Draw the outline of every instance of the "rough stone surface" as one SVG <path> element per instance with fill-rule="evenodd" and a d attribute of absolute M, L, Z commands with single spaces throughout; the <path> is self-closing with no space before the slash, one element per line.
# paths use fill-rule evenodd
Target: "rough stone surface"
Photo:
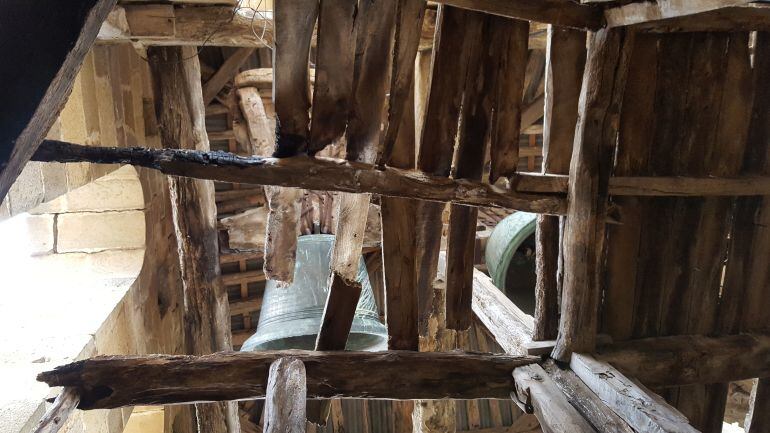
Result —
<path fill-rule="evenodd" d="M 145 243 L 144 213 L 140 211 L 127 211 L 123 212 L 91 212 L 58 214 L 57 253 L 78 252 L 93 252 L 118 249 L 129 249 L 142 248 Z"/>

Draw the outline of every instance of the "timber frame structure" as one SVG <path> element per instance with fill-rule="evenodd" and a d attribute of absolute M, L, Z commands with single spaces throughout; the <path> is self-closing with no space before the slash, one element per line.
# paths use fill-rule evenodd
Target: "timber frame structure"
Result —
<path fill-rule="evenodd" d="M 11 0 L 0 5 L 0 51 L 9 67 L 0 68 L 4 104 L 0 112 L 0 196 L 5 196 L 27 162 L 127 164 L 168 174 L 184 293 L 184 354 L 94 357 L 39 374 L 38 380 L 64 389 L 36 431 L 56 433 L 72 410 L 195 403 L 200 431 L 239 433 L 237 401 L 264 399 L 264 432 L 304 432 L 313 415 L 306 399 L 358 398 L 421 401 L 397 406 L 404 431 L 448 431 L 444 399 L 508 399 L 536 418 L 543 432 L 721 432 L 728 382 L 756 378 L 745 431 L 770 433 L 770 2 L 743 0 L 437 0 L 372 0 L 276 0 L 269 20 L 246 16 L 235 2 L 77 0 L 68 2 Z M 298 233 L 303 232 L 303 190 L 335 193 L 335 209 L 321 209 L 322 232 L 336 234 L 328 301 L 315 351 L 234 352 L 226 285 L 248 286 L 245 277 L 291 282 Z M 94 44 L 130 43 L 146 57 L 153 79 L 161 148 L 140 144 L 116 147 L 44 139 L 68 95 L 84 57 Z M 537 302 L 533 319 L 522 312 L 473 265 L 476 220 L 486 207 L 537 213 Z M 372 199 L 378 202 L 388 352 L 343 352 L 361 289 L 355 279 Z M 227 196 L 266 208 L 263 271 L 241 271 L 240 278 L 219 273 L 229 254 L 220 250 L 216 212 L 226 209 L 211 181 L 266 186 Z M 527 130 L 542 131 L 542 173 L 519 170 L 520 136 Z M 542 90 L 529 97 L 528 53 L 534 44 L 545 51 Z M 237 47 L 218 70 L 206 73 L 198 62 L 199 46 Z M 505 354 L 475 353 L 468 345 L 468 329 L 480 323 Z M 264 44 L 271 46 L 273 67 L 236 72 Z M 206 134 L 205 116 L 218 110 L 228 115 L 230 130 Z M 230 142 L 229 153 L 211 148 L 217 138 Z M 448 211 L 448 229 L 442 235 L 442 214 Z"/>

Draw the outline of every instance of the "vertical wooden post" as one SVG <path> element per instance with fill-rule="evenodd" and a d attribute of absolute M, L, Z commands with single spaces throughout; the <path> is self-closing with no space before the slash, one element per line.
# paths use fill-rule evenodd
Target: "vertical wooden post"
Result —
<path fill-rule="evenodd" d="M 543 174 L 569 174 L 570 159 L 578 115 L 578 103 L 586 55 L 586 35 L 583 31 L 549 26 L 548 31 L 545 78 L 545 106 L 543 144 Z M 536 232 L 536 264 L 537 268 L 536 301 L 534 318 L 533 341 L 556 339 L 558 330 L 558 294 L 561 283 L 561 276 L 559 271 L 561 219 L 555 216 L 538 215 Z"/>
<path fill-rule="evenodd" d="M 298 359 L 282 358 L 272 362 L 269 371 L 268 382 L 266 387 L 264 433 L 304 433 L 306 429 L 306 375 L 304 363 Z"/>
<path fill-rule="evenodd" d="M 213 182 L 188 178 L 169 177 L 170 194 L 184 294 L 184 333 L 187 353 L 198 355 L 231 349 L 230 318 L 227 294 L 220 282 L 215 196 Z M 194 47 L 154 47 L 148 50 L 148 55 L 159 93 L 156 97 L 162 143 L 164 147 L 208 151 L 209 144 L 205 128 L 205 110 L 202 98 L 199 61 Z M 198 426 L 193 431 L 238 433 L 240 429 L 236 402 L 196 404 Z"/>
<path fill-rule="evenodd" d="M 600 292 L 599 267 L 603 251 L 604 229 L 606 214 L 607 187 L 611 166 L 613 150 L 617 136 L 618 117 L 628 68 L 628 59 L 633 33 L 628 33 L 623 29 L 603 29 L 590 34 L 586 67 L 579 101 L 579 118 L 576 130 L 570 170 L 568 199 L 569 207 L 566 218 L 563 244 L 564 268 L 561 313 L 557 342 L 552 354 L 554 359 L 567 361 L 574 350 L 593 352 L 595 348 L 598 319 L 598 308 Z"/>

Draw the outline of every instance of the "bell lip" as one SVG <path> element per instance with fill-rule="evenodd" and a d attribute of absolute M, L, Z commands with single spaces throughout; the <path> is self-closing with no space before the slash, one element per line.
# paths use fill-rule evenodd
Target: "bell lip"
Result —
<path fill-rule="evenodd" d="M 309 334 L 287 337 L 280 340 L 269 340 L 261 341 L 255 333 L 244 342 L 239 351 L 244 352 L 269 351 L 276 350 L 314 350 L 317 334 Z M 369 332 L 350 332 L 348 339 L 348 344 L 345 349 L 347 351 L 378 351 L 387 350 L 387 346 L 388 338 L 387 334 L 377 334 Z M 290 347 L 269 347 L 271 343 L 282 342 L 294 342 L 285 345 Z M 359 346 L 359 343 L 354 343 L 354 347 L 348 347 L 351 343 L 357 340 L 362 341 L 368 340 L 366 344 Z"/>

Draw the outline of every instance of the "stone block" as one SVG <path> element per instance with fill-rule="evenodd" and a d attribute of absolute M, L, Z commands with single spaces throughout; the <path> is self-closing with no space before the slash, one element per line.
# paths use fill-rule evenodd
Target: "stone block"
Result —
<path fill-rule="evenodd" d="M 145 244 L 145 220 L 143 211 L 127 211 L 123 212 L 91 212 L 58 214 L 57 252 L 61 253 L 74 252 L 92 252 L 109 250 L 142 248 Z"/>

